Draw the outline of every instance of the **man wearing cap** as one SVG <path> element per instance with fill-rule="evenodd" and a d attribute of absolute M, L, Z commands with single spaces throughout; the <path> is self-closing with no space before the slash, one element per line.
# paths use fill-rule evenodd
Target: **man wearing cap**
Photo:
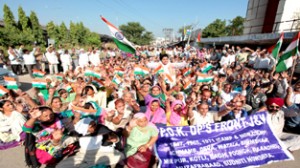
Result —
<path fill-rule="evenodd" d="M 270 120 L 270 127 L 272 128 L 274 135 L 281 139 L 289 151 L 292 151 L 300 149 L 300 145 L 299 140 L 300 142 L 300 136 L 298 135 L 286 133 L 283 132 L 284 122 L 284 112 L 280 109 L 282 108 L 284 104 L 284 100 L 278 97 L 273 97 L 267 99 L 266 103 L 268 111 L 268 117 Z"/>

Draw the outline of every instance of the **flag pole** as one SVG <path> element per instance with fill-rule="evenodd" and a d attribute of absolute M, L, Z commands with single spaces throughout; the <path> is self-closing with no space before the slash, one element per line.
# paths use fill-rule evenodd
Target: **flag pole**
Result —
<path fill-rule="evenodd" d="M 291 75 L 291 78 L 289 82 L 289 85 L 292 85 L 293 77 L 296 65 L 299 58 L 299 56 L 296 56 L 296 59 L 293 59 L 293 63 Z"/>

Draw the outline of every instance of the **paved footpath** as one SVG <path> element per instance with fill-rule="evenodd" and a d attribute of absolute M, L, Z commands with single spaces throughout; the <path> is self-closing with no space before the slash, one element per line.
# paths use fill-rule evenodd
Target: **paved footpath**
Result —
<path fill-rule="evenodd" d="M 25 168 L 24 148 L 22 147 L 17 147 L 8 150 L 2 151 L 0 151 L 0 168 Z M 289 161 L 272 163 L 268 165 L 262 166 L 260 167 L 263 168 L 295 168 L 300 167 L 300 150 L 294 152 L 293 155 L 295 159 L 294 161 Z M 27 91 L 30 95 L 31 81 L 29 75 L 19 76 L 19 81 L 22 83 L 21 88 L 22 90 Z"/>

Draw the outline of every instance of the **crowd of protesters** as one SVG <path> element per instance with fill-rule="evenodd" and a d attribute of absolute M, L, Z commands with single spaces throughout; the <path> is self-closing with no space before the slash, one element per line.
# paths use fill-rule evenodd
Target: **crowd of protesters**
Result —
<path fill-rule="evenodd" d="M 20 90 L 10 90 L 0 98 L 0 149 L 6 149 L 23 144 L 25 148 L 25 155 L 27 166 L 38 167 L 42 164 L 59 167 L 92 167 L 96 165 L 118 167 L 149 167 L 158 161 L 152 148 L 158 138 L 158 126 L 187 126 L 226 121 L 251 115 L 261 112 L 267 112 L 274 134 L 285 143 L 288 150 L 293 151 L 300 148 L 299 140 L 300 128 L 300 81 L 299 76 L 292 77 L 290 71 L 275 73 L 276 60 L 270 56 L 265 49 L 256 49 L 233 47 L 195 49 L 191 47 L 158 48 L 144 47 L 137 48 L 135 54 L 124 53 L 118 50 L 106 48 L 98 49 L 91 47 L 87 50 L 83 49 L 69 49 L 62 47 L 49 46 L 44 54 L 37 46 L 31 52 L 22 46 L 17 50 L 10 46 L 8 50 L 9 59 L 12 71 L 17 74 L 22 74 L 24 68 L 34 79 L 33 68 L 44 72 L 49 66 L 49 73 L 42 78 L 46 80 L 46 88 L 32 87 L 32 96 Z M 0 66 L 8 65 L 1 51 L 0 60 Z M 91 71 L 99 76 L 87 74 Z M 145 69 L 144 73 L 139 73 L 141 69 Z"/>

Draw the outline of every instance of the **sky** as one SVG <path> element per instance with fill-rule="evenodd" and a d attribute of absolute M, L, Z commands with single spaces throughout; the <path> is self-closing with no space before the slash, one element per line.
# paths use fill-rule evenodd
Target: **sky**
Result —
<path fill-rule="evenodd" d="M 28 17 L 30 15 L 30 11 L 34 11 L 37 15 L 41 25 L 45 25 L 51 21 L 58 25 L 64 22 L 69 27 L 70 21 L 77 22 L 83 22 L 84 25 L 92 31 L 102 34 L 110 34 L 109 30 L 105 23 L 100 18 L 100 14 L 113 24 L 117 26 L 131 22 L 138 22 L 148 31 L 152 32 L 155 37 L 164 37 L 163 28 L 170 28 L 174 30 L 174 34 L 178 36 L 178 30 L 185 25 L 194 25 L 196 29 L 205 27 L 216 19 L 221 19 L 230 20 L 240 15 L 245 18 L 248 0 L 47 0 L 0 0 L 0 4 L 1 8 L 0 13 L 0 19 L 3 19 L 3 5 L 7 4 L 13 13 L 16 20 L 18 20 L 18 7 L 21 6 Z"/>

